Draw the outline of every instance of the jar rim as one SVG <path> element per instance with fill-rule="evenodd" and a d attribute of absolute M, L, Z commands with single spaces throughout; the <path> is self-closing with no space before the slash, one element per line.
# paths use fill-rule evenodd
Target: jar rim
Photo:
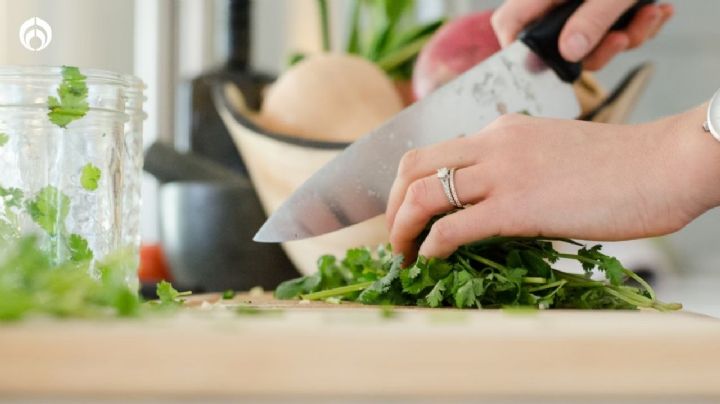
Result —
<path fill-rule="evenodd" d="M 16 79 L 26 79 L 30 78 L 41 79 L 51 79 L 56 80 L 62 77 L 62 66 L 19 65 L 0 65 L 0 81 Z M 114 84 L 138 91 L 142 93 L 146 86 L 140 78 L 130 74 L 119 73 L 107 70 L 92 68 L 79 68 L 81 73 L 87 77 L 87 84 Z"/>

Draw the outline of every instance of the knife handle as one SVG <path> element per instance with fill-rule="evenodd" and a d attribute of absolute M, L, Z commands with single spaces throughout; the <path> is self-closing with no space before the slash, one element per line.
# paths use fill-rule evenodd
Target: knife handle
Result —
<path fill-rule="evenodd" d="M 521 34 L 520 39 L 525 44 L 536 54 L 544 60 L 546 64 L 554 70 L 563 81 L 573 82 L 580 76 L 582 69 L 581 62 L 572 63 L 567 61 L 561 56 L 558 45 L 560 33 L 568 20 L 582 4 L 584 0 L 568 0 L 552 10 L 542 18 L 532 24 Z M 623 29 L 628 26 L 636 14 L 642 7 L 655 2 L 655 0 L 639 0 L 633 6 L 620 16 L 610 29 L 610 31 Z"/>

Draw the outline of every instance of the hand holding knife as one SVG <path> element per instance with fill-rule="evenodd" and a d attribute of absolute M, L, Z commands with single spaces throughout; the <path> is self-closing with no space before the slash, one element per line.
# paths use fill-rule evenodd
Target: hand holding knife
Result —
<path fill-rule="evenodd" d="M 408 150 L 433 144 L 462 135 L 475 134 L 500 115 L 511 112 L 525 112 L 534 116 L 570 119 L 576 118 L 580 111 L 571 85 L 581 72 L 581 63 L 563 60 L 558 47 L 558 39 L 565 23 L 583 2 L 578 0 L 563 3 L 527 29 L 518 40 L 482 63 L 476 66 L 422 100 L 412 105 L 375 130 L 359 139 L 311 177 L 267 220 L 254 239 L 263 242 L 279 242 L 302 239 L 327 233 L 375 217 L 385 211 L 392 182 L 395 177 L 400 159 Z M 638 10 L 653 1 L 644 0 L 639 2 L 619 18 L 613 29 L 619 29 L 627 25 Z"/>

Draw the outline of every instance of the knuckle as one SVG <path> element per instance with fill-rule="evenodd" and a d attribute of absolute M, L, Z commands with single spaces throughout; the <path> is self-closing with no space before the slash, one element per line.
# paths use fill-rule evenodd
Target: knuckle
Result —
<path fill-rule="evenodd" d="M 450 222 L 446 220 L 442 219 L 432 225 L 428 238 L 436 245 L 442 245 L 444 246 L 452 244 L 454 239 L 454 228 Z"/>
<path fill-rule="evenodd" d="M 495 32 L 501 32 L 506 24 L 504 24 L 505 16 L 505 12 L 502 6 L 496 10 L 491 16 L 490 21 L 491 25 Z"/>
<path fill-rule="evenodd" d="M 414 182 L 409 186 L 406 197 L 405 201 L 409 208 L 414 210 L 418 210 L 425 211 L 425 204 L 428 199 L 429 195 L 428 186 L 425 180 L 420 180 Z"/>
<path fill-rule="evenodd" d="M 398 169 L 398 176 L 402 178 L 406 178 L 410 176 L 413 171 L 419 160 L 419 156 L 420 152 L 418 149 L 411 149 L 403 155 L 400 161 Z"/>
<path fill-rule="evenodd" d="M 596 18 L 590 17 L 584 14 L 579 14 L 574 19 L 572 27 L 573 31 L 581 32 L 588 36 L 588 39 L 592 42 L 600 39 L 600 36 L 606 32 L 609 27 L 604 23 L 605 19 Z"/>
<path fill-rule="evenodd" d="M 526 116 L 526 115 L 518 113 L 508 113 L 501 115 L 493 121 L 492 126 L 495 127 L 511 127 L 521 122 Z"/>

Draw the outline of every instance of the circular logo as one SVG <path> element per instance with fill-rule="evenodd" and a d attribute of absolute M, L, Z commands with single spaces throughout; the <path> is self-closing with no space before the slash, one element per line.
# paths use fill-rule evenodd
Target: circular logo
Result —
<path fill-rule="evenodd" d="M 20 43 L 27 49 L 31 51 L 40 51 L 47 47 L 52 42 L 52 30 L 49 24 L 44 20 L 38 17 L 31 17 L 22 24 L 19 31 L 19 35 Z"/>

